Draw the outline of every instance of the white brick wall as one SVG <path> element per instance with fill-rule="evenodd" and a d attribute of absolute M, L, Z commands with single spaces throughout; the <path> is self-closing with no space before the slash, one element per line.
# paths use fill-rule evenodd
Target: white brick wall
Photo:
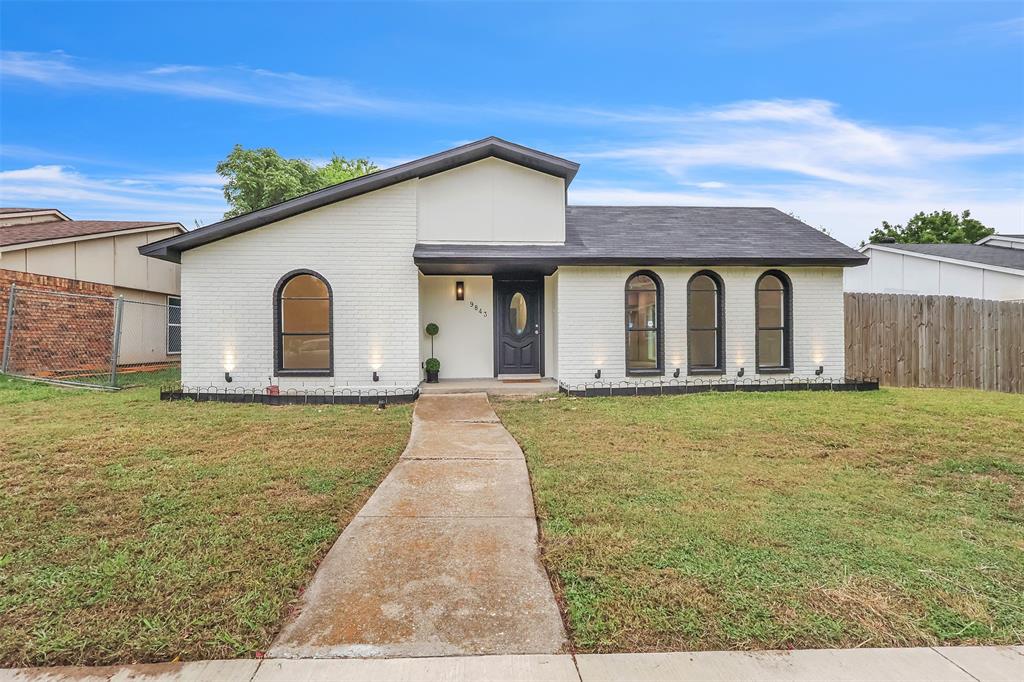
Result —
<path fill-rule="evenodd" d="M 419 381 L 418 277 L 412 254 L 416 239 L 416 184 L 410 181 L 318 209 L 182 253 L 183 342 L 182 381 L 187 385 L 264 388 L 274 368 L 273 290 L 281 275 L 301 267 L 319 272 L 331 285 L 334 298 L 334 377 L 280 377 L 281 389 L 295 388 L 415 386 Z M 224 382 L 224 371 L 230 367 L 234 382 Z M 374 385 L 370 374 L 376 368 L 382 380 Z"/>
<path fill-rule="evenodd" d="M 558 360 L 559 380 L 572 384 L 593 381 L 596 368 L 602 368 L 602 380 L 625 379 L 624 290 L 626 279 L 640 267 L 560 267 L 558 281 Z M 824 376 L 840 378 L 844 375 L 843 277 L 842 268 L 814 268 L 788 267 L 780 269 L 791 278 L 793 289 L 793 343 L 794 371 L 791 377 L 813 377 L 818 364 L 824 365 Z M 745 378 L 755 377 L 755 282 L 767 268 L 721 267 L 711 269 L 723 279 L 725 291 L 726 378 L 734 378 L 739 367 L 745 367 Z M 677 366 L 682 370 L 681 378 L 686 377 L 686 285 L 693 273 L 704 268 L 684 267 L 655 267 L 650 269 L 661 277 L 664 287 L 665 364 L 667 378 Z M 637 382 L 650 377 L 638 377 Z"/>

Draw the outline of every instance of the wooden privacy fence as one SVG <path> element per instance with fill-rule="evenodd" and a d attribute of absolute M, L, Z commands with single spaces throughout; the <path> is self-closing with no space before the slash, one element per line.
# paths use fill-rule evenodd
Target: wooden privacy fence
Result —
<path fill-rule="evenodd" d="M 846 376 L 878 378 L 883 385 L 907 387 L 958 387 L 1024 393 L 1024 301 L 997 301 L 946 296 L 861 293 L 845 293 Z"/>

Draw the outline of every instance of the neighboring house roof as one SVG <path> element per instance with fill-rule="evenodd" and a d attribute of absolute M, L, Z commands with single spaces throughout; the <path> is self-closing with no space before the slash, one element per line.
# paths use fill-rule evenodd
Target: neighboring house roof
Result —
<path fill-rule="evenodd" d="M 523 261 L 552 268 L 560 264 L 678 264 L 701 265 L 724 264 L 784 264 L 859 265 L 867 262 L 867 257 L 810 226 L 774 208 L 631 206 L 569 206 L 566 210 L 566 239 L 564 245 L 418 244 L 413 255 L 425 273 L 430 274 L 433 266 L 443 266 L 485 264 L 495 266 Z"/>
<path fill-rule="evenodd" d="M 46 222 L 21 224 L 0 228 L 0 248 L 46 241 L 68 239 L 152 227 L 175 227 L 183 229 L 179 223 L 156 222 L 76 220 L 59 220 Z"/>
<path fill-rule="evenodd" d="M 28 223 L 38 218 L 50 217 L 54 220 L 61 220 L 66 221 L 71 219 L 58 209 L 50 208 L 0 207 L 0 227 L 5 227 L 24 223 Z"/>
<path fill-rule="evenodd" d="M 877 248 L 882 250 L 909 253 L 935 258 L 941 258 L 983 265 L 1024 271 L 1024 249 L 1013 249 L 995 246 L 967 244 L 871 244 L 865 245 L 864 249 Z"/>
<path fill-rule="evenodd" d="M 54 211 L 58 211 L 58 209 L 50 208 L 35 208 L 13 207 L 0 207 L 0 214 L 32 212 Z"/>
<path fill-rule="evenodd" d="M 179 263 L 181 252 L 342 200 L 377 190 L 415 178 L 422 178 L 488 158 L 497 158 L 541 172 L 563 178 L 568 187 L 580 166 L 570 161 L 494 137 L 488 138 L 390 168 L 372 173 L 261 209 L 173 237 L 140 247 L 141 254 Z"/>

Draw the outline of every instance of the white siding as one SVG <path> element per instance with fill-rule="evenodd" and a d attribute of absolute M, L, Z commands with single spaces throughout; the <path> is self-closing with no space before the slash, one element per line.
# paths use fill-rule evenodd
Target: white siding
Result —
<path fill-rule="evenodd" d="M 319 272 L 331 285 L 334 298 L 334 377 L 280 377 L 282 389 L 295 388 L 415 386 L 420 380 L 420 338 L 418 300 L 418 271 L 411 258 L 416 238 L 416 186 L 411 181 L 314 210 L 182 253 L 183 384 L 259 388 L 266 386 L 274 368 L 273 293 L 277 281 L 290 270 L 306 268 Z M 224 370 L 230 370 L 235 381 L 229 385 L 224 382 Z M 372 384 L 371 372 L 379 371 L 381 383 Z"/>
<path fill-rule="evenodd" d="M 562 243 L 565 238 L 565 188 L 564 179 L 491 158 L 421 179 L 418 188 L 419 241 Z"/>
<path fill-rule="evenodd" d="M 1024 299 L 1024 271 L 1019 275 L 979 267 L 964 263 L 954 263 L 907 253 L 897 253 L 869 247 L 865 252 L 870 258 L 868 265 L 847 269 L 844 276 L 844 290 L 851 292 L 957 296 L 998 300 Z"/>
<path fill-rule="evenodd" d="M 603 380 L 625 380 L 624 286 L 628 277 L 639 268 L 613 267 L 564 267 L 559 269 L 557 317 L 558 341 L 557 356 L 558 378 L 569 384 L 593 381 L 594 370 L 601 367 Z M 812 377 L 818 364 L 824 365 L 824 376 L 840 378 L 844 375 L 843 277 L 841 268 L 795 268 L 780 268 L 791 278 L 793 289 L 793 360 L 795 377 Z M 755 302 L 754 291 L 756 280 L 767 268 L 720 267 L 711 269 L 723 279 L 725 295 L 726 378 L 734 378 L 739 367 L 744 367 L 747 378 L 756 376 L 754 353 Z M 650 269 L 660 276 L 663 281 L 665 362 L 666 378 L 678 366 L 686 376 L 686 285 L 693 273 L 702 268 L 658 267 Z M 643 381 L 649 377 L 637 377 L 635 381 Z"/>
<path fill-rule="evenodd" d="M 5 252 L 2 257 L 3 268 L 104 284 L 140 291 L 149 291 L 176 295 L 179 291 L 180 265 L 142 256 L 137 250 L 138 246 L 160 240 L 180 233 L 177 227 L 157 230 L 140 231 L 123 235 L 86 238 L 55 244 Z"/>

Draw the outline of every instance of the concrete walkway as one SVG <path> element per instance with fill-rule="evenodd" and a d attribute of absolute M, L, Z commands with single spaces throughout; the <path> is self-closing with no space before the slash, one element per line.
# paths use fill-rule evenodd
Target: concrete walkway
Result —
<path fill-rule="evenodd" d="M 302 597 L 296 617 L 287 624 L 268 654 L 280 658 L 456 656 L 482 654 L 548 654 L 564 652 L 567 638 L 546 572 L 540 564 L 537 526 L 524 454 L 500 423 L 483 393 L 455 395 L 424 395 L 416 403 L 409 445 L 397 464 L 331 548 Z"/>
<path fill-rule="evenodd" d="M 736 680 L 767 682 L 854 682 L 1019 682 L 1024 679 L 1024 647 L 938 647 L 932 648 L 877 649 L 579 655 L 574 658 L 568 655 L 516 655 L 428 658 L 296 660 L 282 659 L 219 661 L 98 668 L 68 668 L 0 670 L 0 682 L 99 682 L 114 681 L 163 682 L 501 682 L 513 681 L 576 682 L 730 682 Z"/>

